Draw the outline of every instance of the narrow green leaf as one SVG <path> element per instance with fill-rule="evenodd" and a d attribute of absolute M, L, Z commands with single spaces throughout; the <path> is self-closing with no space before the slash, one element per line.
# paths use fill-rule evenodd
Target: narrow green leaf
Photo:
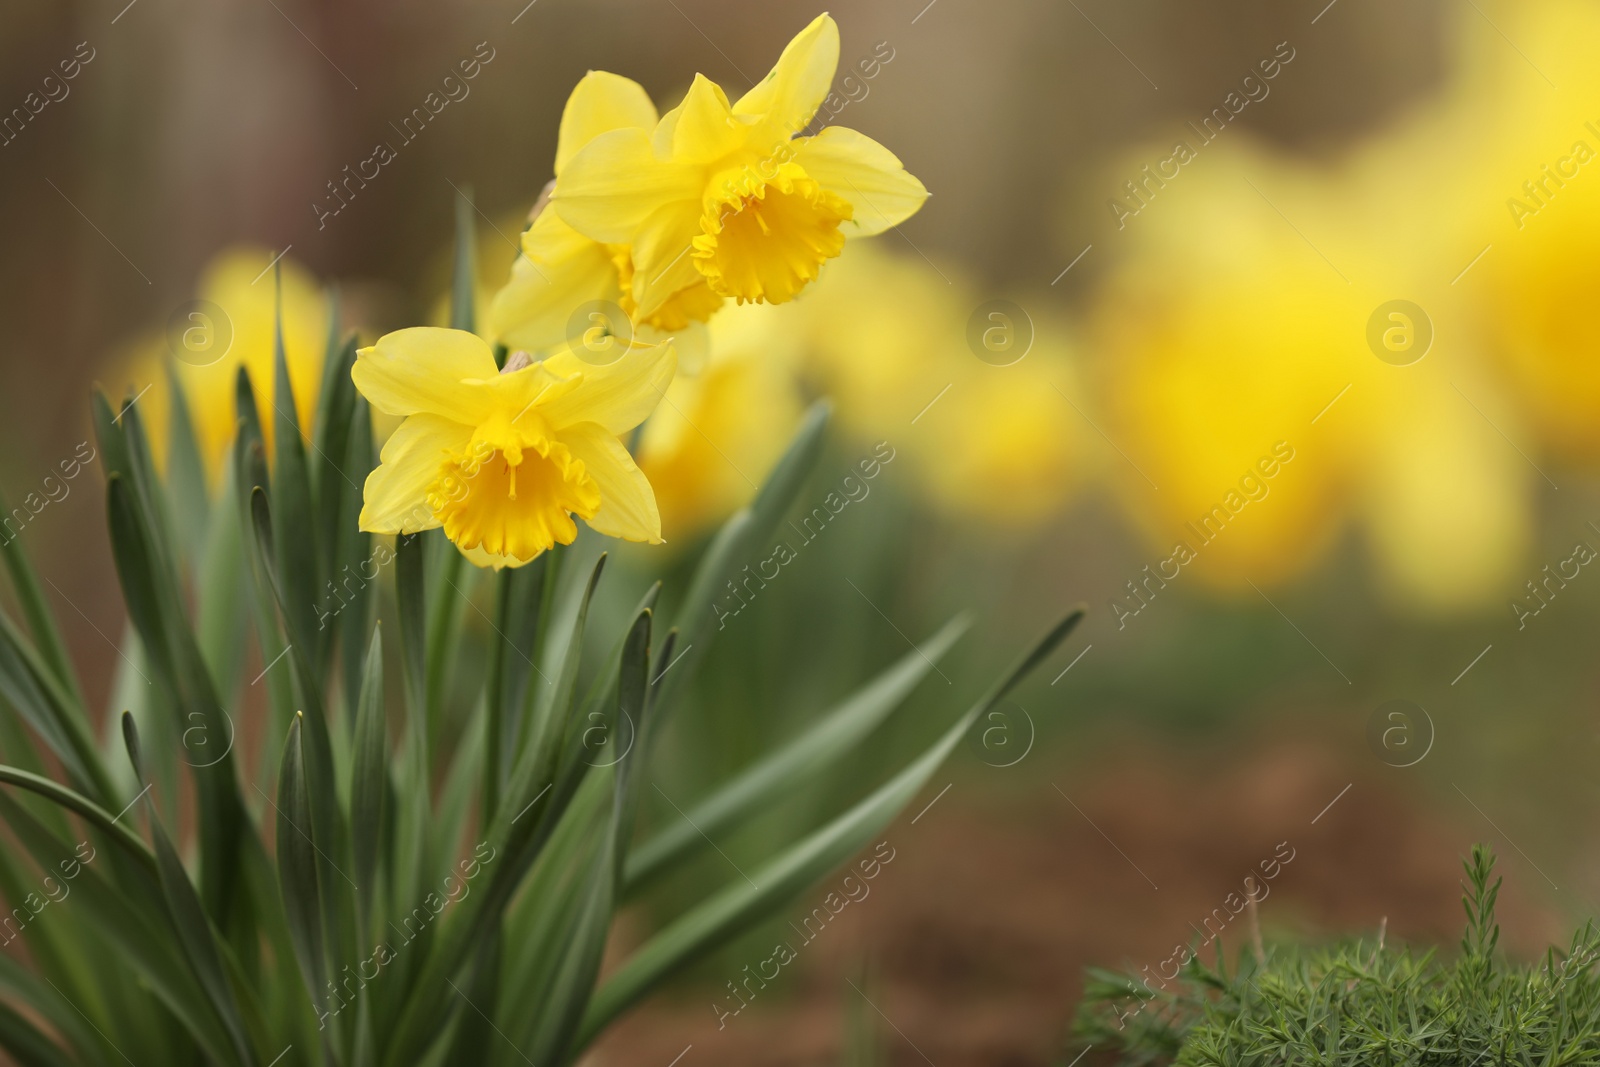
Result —
<path fill-rule="evenodd" d="M 351 784 L 351 828 L 355 878 L 362 907 L 361 932 L 363 940 L 368 936 L 378 882 L 379 846 L 383 839 L 384 804 L 388 788 L 388 752 L 384 698 L 381 630 L 375 627 L 369 646 L 357 705 L 354 754 Z"/>
<path fill-rule="evenodd" d="M 726 888 L 677 919 L 640 948 L 600 989 L 588 1009 L 576 1047 L 582 1049 L 611 1021 L 669 975 L 797 897 L 881 833 L 919 791 L 969 728 L 1054 650 L 1084 615 L 1078 608 L 1046 633 L 992 688 L 919 757 L 845 813 L 774 858 L 749 877 L 729 884 Z"/>
<path fill-rule="evenodd" d="M 73 705 L 72 697 L 60 687 L 52 671 L 4 611 L 0 609 L 0 695 L 24 718 L 62 763 L 75 785 L 96 799 L 109 799 L 113 794 L 112 780 L 101 759 L 81 710 Z"/>
<path fill-rule="evenodd" d="M 271 503 L 280 607 L 291 642 L 300 646 L 308 665 L 315 669 L 320 684 L 327 642 L 319 637 L 315 609 L 319 591 L 316 525 L 308 461 L 287 361 L 282 325 L 280 276 L 274 340 L 274 465 L 272 471 Z"/>
<path fill-rule="evenodd" d="M 0 765 L 0 782 L 20 787 L 43 797 L 85 819 L 121 843 L 128 853 L 149 868 L 150 874 L 155 875 L 154 858 L 141 840 L 100 806 L 88 798 L 43 776 L 8 765 Z"/>
<path fill-rule="evenodd" d="M 341 650 L 341 668 L 346 708 L 356 707 L 366 638 L 371 628 L 378 573 L 381 565 L 392 560 L 392 550 L 385 545 L 382 558 L 375 558 L 371 534 L 360 529 L 359 515 L 363 505 L 362 487 L 376 464 L 372 434 L 370 406 L 357 395 L 353 405 L 353 413 L 345 457 L 344 473 L 354 484 L 354 490 L 341 495 L 338 513 L 333 516 L 338 538 L 335 574 L 339 588 L 340 606 L 324 605 L 324 609 L 336 611 L 337 642 Z M 355 575 L 356 586 L 350 588 L 347 577 Z"/>
<path fill-rule="evenodd" d="M 176 361 L 166 360 L 163 364 L 169 406 L 167 460 L 162 481 L 174 519 L 175 531 L 181 539 L 185 557 L 192 560 L 200 556 L 213 513 L 209 497 L 206 471 L 201 457 L 187 395 L 179 380 Z"/>
<path fill-rule="evenodd" d="M 501 808 L 484 837 L 500 854 L 486 887 L 463 898 L 401 1010 L 383 1062 L 389 1067 L 410 1063 L 415 1049 L 441 1029 L 445 1007 L 440 1000 L 451 979 L 468 961 L 483 932 L 498 921 L 583 781 L 589 766 L 583 762 L 582 731 L 570 730 L 570 715 L 589 604 L 607 558 L 601 554 L 584 589 L 565 654 L 561 678 L 554 687 L 561 695 L 552 699 L 530 731 L 532 735 L 520 753 Z"/>
<path fill-rule="evenodd" d="M 285 745 L 278 785 L 276 836 L 276 850 L 281 893 L 296 957 L 320 1015 L 326 1002 L 327 975 L 318 863 L 302 739 L 302 715 L 294 717 Z"/>
<path fill-rule="evenodd" d="M 475 210 L 470 187 L 459 192 L 455 202 L 455 254 L 451 293 L 451 328 L 471 332 L 476 331 L 476 251 L 474 215 Z"/>
<path fill-rule="evenodd" d="M 529 566 L 503 569 L 497 577 L 497 594 L 494 625 L 499 639 L 490 643 L 489 674 L 486 691 L 485 734 L 490 754 L 484 776 L 483 821 L 492 821 L 512 763 L 521 717 L 537 657 L 542 593 L 549 562 L 549 554 Z"/>
<path fill-rule="evenodd" d="M 49 867 L 64 859 L 82 861 L 72 882 L 75 913 L 81 913 L 142 978 L 208 1054 L 218 1062 L 232 1062 L 231 1043 L 189 969 L 173 947 L 170 928 L 164 920 L 154 857 L 135 836 L 112 825 L 111 817 L 85 801 L 83 807 L 67 804 L 99 826 L 112 826 L 112 842 L 140 860 L 145 881 L 115 887 L 96 871 L 97 851 L 86 857 L 44 828 L 11 797 L 0 792 L 0 815 L 37 862 Z M 15 780 L 12 768 L 0 767 L 0 779 L 58 798 L 34 783 Z"/>
<path fill-rule="evenodd" d="M 424 543 L 422 534 L 401 534 L 396 537 L 396 580 L 400 637 L 403 651 L 402 660 L 411 705 L 420 713 L 426 689 L 426 633 Z"/>
<path fill-rule="evenodd" d="M 745 769 L 691 808 L 687 815 L 635 849 L 628 857 L 627 884 L 630 895 L 689 855 L 709 838 L 790 798 L 795 788 L 809 777 L 830 766 L 865 739 L 917 687 L 970 624 L 962 616 L 949 623 L 925 643 L 846 698 L 803 733 Z"/>
<path fill-rule="evenodd" d="M 663 681 L 655 699 L 664 716 L 670 714 L 679 695 L 697 672 L 720 625 L 714 605 L 725 584 L 768 541 L 804 485 L 819 459 L 831 410 L 826 401 L 820 401 L 812 406 L 786 451 L 766 479 L 752 504 L 731 516 L 714 539 L 697 568 L 686 596 L 675 616 L 674 628 L 680 632 L 681 662 Z"/>
<path fill-rule="evenodd" d="M 60 1067 L 66 1056 L 65 1050 L 46 1037 L 33 1023 L 0 1001 L 0 1047 L 21 1067 Z"/>
<path fill-rule="evenodd" d="M 235 1063 L 250 1064 L 251 1052 L 239 1008 L 225 974 L 219 949 L 200 899 L 156 812 L 154 802 L 148 804 L 150 826 L 158 875 L 167 906 L 167 914 L 194 975 L 226 1029 L 232 1042 Z M 122 731 L 130 762 L 142 784 L 144 776 L 137 729 L 132 716 L 125 712 L 121 718 Z"/>
<path fill-rule="evenodd" d="M 36 572 L 21 542 L 20 532 L 14 533 L 0 527 L 0 554 L 3 558 L 18 602 L 43 660 L 62 689 L 71 699 L 74 706 L 82 708 L 84 704 L 70 656 L 56 626 L 54 616 L 43 595 Z M 0 497 L 0 517 L 11 513 Z"/>
<path fill-rule="evenodd" d="M 570 933 L 553 969 L 551 986 L 532 999 L 532 1009 L 541 1017 L 526 1055 L 536 1063 L 564 1060 L 595 988 L 614 908 L 621 862 L 621 835 L 629 806 L 628 797 L 640 761 L 626 762 L 631 753 L 592 757 L 610 759 L 615 783 L 612 810 L 583 891 L 579 894 L 580 908 L 568 926 Z M 619 665 L 615 707 L 607 717 L 608 737 L 617 738 L 623 722 L 633 722 L 635 734 L 644 728 L 649 681 L 652 612 L 647 608 L 639 611 L 627 633 Z"/>

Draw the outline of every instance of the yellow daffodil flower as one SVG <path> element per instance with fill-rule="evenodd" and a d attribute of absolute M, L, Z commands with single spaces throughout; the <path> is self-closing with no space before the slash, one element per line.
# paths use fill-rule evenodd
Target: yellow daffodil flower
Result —
<path fill-rule="evenodd" d="M 710 359 L 698 375 L 676 377 L 661 405 L 644 428 L 638 452 L 640 465 L 655 489 L 668 539 L 681 539 L 722 520 L 750 500 L 784 450 L 801 418 L 800 339 L 771 308 L 750 306 L 725 308 L 710 322 Z"/>
<path fill-rule="evenodd" d="M 1594 330 L 1593 303 L 1600 272 L 1600 112 L 1594 105 L 1600 80 L 1593 53 L 1600 17 L 1593 4 L 1553 0 L 1537 5 L 1507 4 L 1482 16 L 1468 10 L 1466 24 L 1477 36 L 1466 45 L 1481 82 L 1452 95 L 1455 140 L 1434 139 L 1459 155 L 1454 168 L 1470 180 L 1476 206 L 1486 215 L 1458 251 L 1463 264 L 1484 248 L 1482 259 L 1459 284 L 1477 297 L 1472 308 L 1493 343 L 1509 383 L 1529 413 L 1529 428 L 1554 458 L 1593 467 L 1600 458 L 1600 342 Z M 1482 19 L 1488 17 L 1539 64 L 1537 72 Z"/>
<path fill-rule="evenodd" d="M 610 366 L 591 366 L 566 352 L 535 364 L 516 356 L 501 373 L 486 341 L 469 332 L 418 326 L 388 334 L 359 352 L 351 377 L 373 407 L 405 419 L 381 450 L 380 465 L 366 480 L 360 529 L 378 533 L 409 533 L 439 527 L 475 564 L 497 568 L 523 565 L 558 543 L 569 544 L 577 537 L 576 516 L 602 534 L 632 541 L 661 543 L 660 520 L 651 486 L 618 438 L 648 418 L 673 378 L 676 358 L 670 345 L 632 348 Z"/>
<path fill-rule="evenodd" d="M 1424 615 L 1492 604 L 1510 584 L 1528 538 L 1528 491 L 1534 472 L 1496 432 L 1518 433 L 1515 415 L 1498 402 L 1482 341 L 1471 331 L 1450 329 L 1464 317 L 1462 292 L 1451 280 L 1460 270 L 1449 213 L 1416 212 L 1396 188 L 1402 168 L 1388 152 L 1351 160 L 1332 176 L 1237 142 L 1151 201 L 1156 225 L 1129 225 L 1124 254 L 1096 305 L 1093 347 L 1105 355 L 1103 429 L 1118 451 L 1106 456 L 1107 483 L 1146 529 L 1153 559 L 1150 593 L 1179 572 L 1243 596 L 1305 572 L 1353 528 L 1365 537 L 1382 593 L 1402 612 Z M 1422 308 L 1400 345 L 1433 334 L 1430 346 L 1407 354 L 1372 338 L 1372 323 L 1393 323 L 1383 312 L 1398 297 Z"/>
<path fill-rule="evenodd" d="M 837 65 L 840 40 L 835 22 L 822 14 L 791 41 L 769 75 L 731 106 L 721 87 L 698 74 L 681 104 L 647 129 L 645 109 L 636 101 L 624 123 L 594 137 L 563 164 L 549 207 L 574 230 L 592 240 L 631 248 L 632 272 L 626 280 L 638 316 L 653 316 L 679 294 L 705 284 L 712 294 L 745 302 L 784 303 L 817 277 L 823 262 L 840 254 L 847 236 L 874 235 L 902 222 L 920 208 L 928 193 L 887 148 L 853 130 L 831 126 L 812 136 L 799 136 L 826 96 Z"/>
<path fill-rule="evenodd" d="M 628 244 L 598 242 L 576 231 L 555 212 L 546 209 L 548 196 L 542 194 L 521 240 L 521 253 L 512 264 L 510 281 L 494 296 L 488 319 L 490 337 L 514 351 L 545 352 L 580 343 L 583 335 L 596 324 L 583 312 L 588 304 L 614 304 L 629 320 L 643 342 L 652 343 L 672 335 L 681 361 L 697 370 L 706 346 L 703 324 L 724 301 L 703 282 L 687 286 L 641 317 L 634 295 L 635 268 Z M 643 88 L 628 78 L 593 70 L 577 83 L 565 106 L 560 125 L 554 171 L 558 179 L 573 156 L 598 135 L 621 129 L 651 130 L 658 122 L 657 112 Z M 597 325 L 612 333 L 627 331 L 630 325 L 600 321 Z M 605 312 L 589 308 L 603 320 Z"/>
<path fill-rule="evenodd" d="M 197 292 L 198 302 L 178 321 L 169 323 L 167 336 L 151 336 L 135 344 L 111 378 L 113 404 L 123 399 L 120 389 L 131 384 L 136 393 L 158 468 L 165 469 L 169 440 L 168 362 L 183 392 L 208 480 L 218 483 L 237 428 L 236 384 L 239 367 L 246 368 L 256 397 L 270 458 L 274 431 L 274 341 L 276 302 L 272 250 L 237 246 L 221 253 L 205 268 Z M 327 334 L 328 303 L 313 277 L 286 256 L 276 260 L 282 277 L 282 310 L 285 352 L 299 426 L 308 439 L 320 389 Z"/>

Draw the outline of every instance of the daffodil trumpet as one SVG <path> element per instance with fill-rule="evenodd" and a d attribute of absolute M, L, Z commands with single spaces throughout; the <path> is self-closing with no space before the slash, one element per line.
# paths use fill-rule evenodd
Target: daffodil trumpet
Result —
<path fill-rule="evenodd" d="M 591 366 L 567 352 L 536 363 L 516 353 L 501 371 L 487 342 L 466 331 L 421 327 L 392 332 L 359 353 L 351 375 L 359 391 L 379 410 L 405 419 L 382 449 L 380 464 L 366 480 L 360 529 L 396 535 L 440 527 L 474 564 L 496 568 L 521 566 L 557 544 L 571 544 L 580 518 L 598 532 L 625 540 L 661 543 L 660 519 L 652 489 L 619 438 L 651 414 L 674 375 L 676 358 L 671 345 L 631 346 L 610 366 Z"/>
<path fill-rule="evenodd" d="M 631 271 L 624 284 L 638 316 L 648 318 L 688 291 L 756 303 L 790 301 L 819 275 L 823 263 L 841 253 L 847 237 L 874 235 L 902 222 L 920 208 L 928 192 L 887 148 L 853 130 L 831 125 L 812 136 L 797 136 L 810 124 L 827 94 L 838 63 L 839 39 L 836 23 L 822 14 L 793 39 L 768 76 L 732 105 L 719 85 L 698 74 L 681 104 L 648 127 L 635 109 L 630 120 L 597 133 L 561 165 L 550 207 L 572 230 L 595 241 L 628 248 Z M 633 96 L 637 86 L 615 78 L 607 92 Z M 620 104 L 604 109 L 613 116 L 625 113 Z"/>

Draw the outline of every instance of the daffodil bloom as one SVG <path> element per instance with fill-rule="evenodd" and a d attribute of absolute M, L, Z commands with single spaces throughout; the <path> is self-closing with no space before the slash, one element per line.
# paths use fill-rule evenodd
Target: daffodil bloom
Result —
<path fill-rule="evenodd" d="M 788 302 L 818 275 L 823 262 L 840 254 L 847 237 L 877 234 L 912 216 L 929 194 L 888 149 L 856 131 L 833 125 L 812 136 L 800 136 L 826 96 L 839 59 L 838 26 L 823 14 L 791 41 L 769 75 L 731 106 L 722 88 L 698 74 L 682 103 L 647 130 L 642 110 L 627 124 L 596 135 L 566 161 L 552 191 L 551 208 L 577 232 L 596 241 L 629 247 L 633 271 L 628 285 L 638 314 L 648 318 L 679 294 L 703 283 L 714 294 L 747 302 Z"/>
<path fill-rule="evenodd" d="M 651 486 L 618 438 L 648 418 L 673 378 L 676 358 L 670 345 L 633 347 L 613 364 L 597 368 L 564 353 L 534 364 L 515 356 L 501 373 L 486 341 L 469 332 L 420 326 L 391 333 L 359 352 L 351 377 L 372 406 L 405 420 L 382 449 L 380 466 L 366 480 L 360 529 L 378 533 L 409 533 L 439 527 L 476 565 L 498 567 L 522 565 L 558 543 L 569 544 L 577 537 L 576 516 L 604 535 L 660 544 L 660 519 Z"/>
<path fill-rule="evenodd" d="M 270 458 L 275 406 L 274 340 L 278 307 L 277 288 L 271 270 L 276 255 L 267 249 L 236 247 L 219 254 L 205 269 L 198 288 L 198 301 L 168 325 L 168 335 L 147 337 L 134 345 L 110 376 L 113 403 L 121 400 L 124 388 L 137 395 L 158 468 L 165 469 L 168 450 L 170 405 L 168 363 L 183 393 L 206 474 L 213 485 L 219 480 L 237 428 L 236 390 L 239 369 L 244 367 L 255 393 Z M 284 348 L 296 415 L 303 434 L 309 435 L 319 394 L 327 334 L 328 304 L 313 277 L 286 257 L 277 257 L 276 265 L 281 277 Z"/>
<path fill-rule="evenodd" d="M 656 342 L 673 335 L 681 361 L 697 370 L 706 345 L 703 324 L 724 302 L 703 280 L 676 293 L 642 317 L 633 295 L 635 269 L 628 245 L 602 243 L 577 232 L 555 212 L 545 209 L 549 197 L 541 195 L 521 240 L 521 252 L 512 267 L 510 280 L 494 297 L 489 314 L 489 335 L 509 349 L 543 353 L 578 344 L 597 324 L 581 313 L 585 306 L 602 302 L 616 305 L 629 320 L 629 324 L 601 322 L 597 325 L 613 334 L 633 330 L 643 342 Z M 568 99 L 561 120 L 554 170 L 558 179 L 568 161 L 594 137 L 619 129 L 651 130 L 658 122 L 657 111 L 643 88 L 628 78 L 593 70 L 580 81 Z"/>
<path fill-rule="evenodd" d="M 789 318 L 769 307 L 727 307 L 709 323 L 710 357 L 697 376 L 678 375 L 668 390 L 664 403 L 644 427 L 637 451 L 639 462 L 656 491 L 665 531 L 674 541 L 718 523 L 748 502 L 784 451 L 801 418 L 803 406 L 801 341 Z"/>

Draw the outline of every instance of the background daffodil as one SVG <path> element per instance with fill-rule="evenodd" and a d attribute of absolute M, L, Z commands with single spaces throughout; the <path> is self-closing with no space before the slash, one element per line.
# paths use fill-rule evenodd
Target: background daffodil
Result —
<path fill-rule="evenodd" d="M 674 376 L 676 358 L 670 345 L 632 348 L 613 364 L 596 368 L 567 353 L 500 372 L 488 343 L 470 332 L 419 326 L 391 333 L 359 352 L 351 376 L 371 405 L 405 420 L 382 449 L 380 466 L 366 480 L 360 528 L 375 533 L 410 533 L 438 527 L 477 565 L 499 567 L 523 565 L 557 543 L 570 544 L 576 537 L 575 515 L 603 534 L 633 541 L 661 542 L 660 520 L 651 486 L 617 436 L 638 426 L 653 410 Z"/>
<path fill-rule="evenodd" d="M 263 415 L 261 422 L 269 458 L 272 454 L 274 387 L 273 359 L 277 284 L 269 268 L 275 264 L 281 278 L 284 348 L 299 426 L 309 428 L 319 395 L 328 328 L 329 303 L 313 277 L 289 258 L 261 248 L 238 246 L 223 251 L 208 264 L 197 288 L 197 301 L 160 336 L 150 336 L 134 344 L 109 382 L 119 400 L 124 388 L 138 396 L 157 466 L 165 468 L 168 444 L 171 380 L 175 379 L 183 393 L 209 483 L 217 485 L 237 428 L 236 387 L 239 368 L 244 367 Z"/>
<path fill-rule="evenodd" d="M 831 126 L 812 136 L 796 136 L 809 124 L 827 93 L 838 63 L 839 39 L 836 23 L 823 14 L 792 40 L 769 75 L 731 106 L 719 85 L 698 74 L 682 103 L 649 130 L 633 124 L 598 135 L 566 162 L 552 194 L 551 207 L 577 231 L 599 242 L 632 246 L 631 294 L 640 316 L 650 317 L 678 294 L 704 283 L 712 293 L 746 302 L 782 303 L 795 297 L 843 247 L 846 237 L 878 234 L 916 213 L 928 194 L 887 148 L 853 130 Z"/>
<path fill-rule="evenodd" d="M 728 307 L 710 322 L 710 357 L 700 374 L 678 376 L 667 391 L 664 402 L 645 426 L 638 450 L 639 460 L 657 494 L 664 528 L 672 539 L 701 531 L 748 503 L 793 434 L 802 416 L 801 340 L 785 318 L 764 307 Z"/>

